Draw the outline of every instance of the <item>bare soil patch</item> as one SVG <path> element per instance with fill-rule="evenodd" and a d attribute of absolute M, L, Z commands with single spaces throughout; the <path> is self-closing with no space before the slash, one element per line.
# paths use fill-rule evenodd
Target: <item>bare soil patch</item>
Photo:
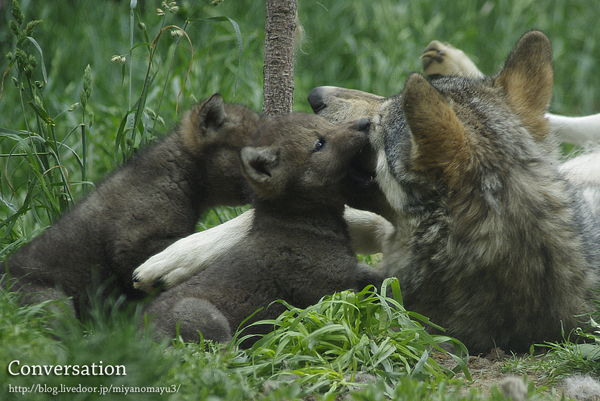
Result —
<path fill-rule="evenodd" d="M 476 389 L 480 393 L 486 396 L 489 396 L 493 387 L 498 385 L 498 388 L 505 378 L 516 377 L 529 383 L 533 381 L 536 389 L 541 389 L 543 393 L 552 394 L 554 390 L 558 396 L 562 395 L 564 391 L 564 387 L 561 380 L 555 380 L 549 381 L 552 372 L 542 370 L 536 362 L 546 357 L 546 354 L 535 355 L 532 357 L 528 354 L 518 355 L 506 354 L 503 350 L 496 349 L 485 355 L 470 356 L 467 364 L 472 380 L 471 382 L 465 380 L 465 384 L 460 391 L 467 393 L 472 389 Z M 432 356 L 439 364 L 452 369 L 457 365 L 449 354 L 439 352 L 435 352 Z M 513 371 L 506 363 L 515 358 L 519 358 L 523 359 L 523 363 L 519 365 L 518 371 Z M 457 375 L 464 378 L 464 372 Z"/>

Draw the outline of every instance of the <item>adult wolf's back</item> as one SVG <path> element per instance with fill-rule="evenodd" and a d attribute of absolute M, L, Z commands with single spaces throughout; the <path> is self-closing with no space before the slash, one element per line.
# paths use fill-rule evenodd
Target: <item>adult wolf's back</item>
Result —
<path fill-rule="evenodd" d="M 589 303 L 599 286 L 600 240 L 598 221 L 589 202 L 600 198 L 584 197 L 582 193 L 599 190 L 591 187 L 583 188 L 566 179 L 558 169 L 559 163 L 548 149 L 548 126 L 544 116 L 551 97 L 552 79 L 551 47 L 547 38 L 540 32 L 530 32 L 523 37 L 509 56 L 503 69 L 497 76 L 479 78 L 447 77 L 427 81 L 416 73 L 408 77 L 403 94 L 386 99 L 365 95 L 362 99 L 354 90 L 346 98 L 342 88 L 320 88 L 309 98 L 328 119 L 335 120 L 343 109 L 368 110 L 363 103 L 372 103 L 376 111 L 369 115 L 373 120 L 370 140 L 377 153 L 377 181 L 392 210 L 387 216 L 395 226 L 396 233 L 390 236 L 384 260 L 386 273 L 400 278 L 406 307 L 429 317 L 465 343 L 472 352 L 486 351 L 496 346 L 506 349 L 524 350 L 534 343 L 561 339 L 562 335 L 580 324 L 574 315 L 591 310 Z M 381 207 L 374 203 L 373 211 Z"/>

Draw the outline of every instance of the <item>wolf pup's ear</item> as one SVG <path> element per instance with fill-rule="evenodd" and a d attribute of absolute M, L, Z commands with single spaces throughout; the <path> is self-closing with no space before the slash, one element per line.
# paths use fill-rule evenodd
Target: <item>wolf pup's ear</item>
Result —
<path fill-rule="evenodd" d="M 359 131 L 368 131 L 370 127 L 370 120 L 367 118 L 361 118 L 359 119 L 351 122 L 350 127 L 351 129 Z"/>
<path fill-rule="evenodd" d="M 411 157 L 413 157 L 415 169 L 444 182 L 451 187 L 458 185 L 462 181 L 465 170 L 469 163 L 470 154 L 467 138 L 463 124 L 459 120 L 448 101 L 427 81 L 420 75 L 415 73 L 408 76 L 402 96 L 402 105 L 408 125 L 413 136 L 414 145 Z"/>
<path fill-rule="evenodd" d="M 546 36 L 538 31 L 532 31 L 525 34 L 519 41 L 508 57 L 503 69 L 495 81 L 494 86 L 502 88 L 506 94 L 507 101 L 512 110 L 521 118 L 522 122 L 536 141 L 540 142 L 545 139 L 549 131 L 547 120 L 544 116 L 549 106 L 552 94 L 553 78 L 553 65 L 551 44 Z"/>
<path fill-rule="evenodd" d="M 245 177 L 252 186 L 261 193 L 268 196 L 276 195 L 277 191 L 277 178 L 273 177 L 274 169 L 278 166 L 279 162 L 278 152 L 273 147 L 263 147 L 259 148 L 251 147 L 243 147 L 240 152 L 240 157 L 242 164 L 242 171 Z"/>
<path fill-rule="evenodd" d="M 199 151 L 203 146 L 207 137 L 211 132 L 218 133 L 217 129 L 227 117 L 223 100 L 220 94 L 215 94 L 201 104 L 197 105 L 188 111 L 183 117 L 180 122 L 179 131 L 188 150 L 194 152 Z"/>
<path fill-rule="evenodd" d="M 216 93 L 202 104 L 197 116 L 197 123 L 198 129 L 202 135 L 211 128 L 215 128 L 222 124 L 226 117 L 224 102 L 222 97 L 220 94 Z"/>

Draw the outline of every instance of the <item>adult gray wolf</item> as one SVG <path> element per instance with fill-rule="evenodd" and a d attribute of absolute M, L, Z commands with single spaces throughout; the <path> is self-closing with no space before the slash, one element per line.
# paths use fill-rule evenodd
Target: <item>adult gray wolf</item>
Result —
<path fill-rule="evenodd" d="M 23 302 L 37 302 L 48 299 L 72 298 L 72 304 L 78 312 L 89 291 L 93 291 L 112 277 L 107 291 L 133 295 L 132 270 L 149 257 L 181 238 L 193 233 L 200 214 L 208 208 L 220 204 L 239 205 L 247 203 L 249 191 L 240 171 L 239 150 L 250 142 L 258 123 L 259 115 L 244 106 L 225 104 L 220 95 L 216 94 L 187 112 L 174 132 L 129 161 L 124 167 L 117 170 L 96 190 L 62 217 L 37 238 L 9 258 L 7 263 L 8 273 L 14 282 L 12 289 L 24 292 Z"/>
<path fill-rule="evenodd" d="M 365 149 L 369 147 L 367 119 L 335 126 L 317 115 L 292 114 L 276 117 L 263 117 L 259 126 L 258 137 L 276 138 L 270 146 L 246 147 L 241 150 L 242 170 L 254 192 L 252 204 L 255 212 L 247 235 L 229 252 L 211 263 L 207 268 L 183 283 L 161 294 L 148 305 L 146 314 L 155 318 L 158 336 L 176 337 L 177 333 L 186 341 L 199 341 L 199 330 L 206 340 L 228 341 L 241 323 L 259 309 L 264 308 L 249 320 L 246 325 L 261 319 L 274 319 L 286 309 L 280 302 L 269 306 L 272 302 L 281 299 L 297 307 L 304 308 L 319 301 L 325 295 L 348 289 L 362 290 L 367 285 L 380 286 L 383 280 L 381 274 L 369 266 L 357 262 L 343 216 L 344 206 L 347 200 L 346 188 L 354 188 L 356 180 L 362 179 L 353 173 L 352 162 Z M 261 325 L 246 328 L 244 334 L 264 333 L 273 327 Z M 243 345 L 248 345 L 254 341 L 248 340 Z"/>
<path fill-rule="evenodd" d="M 316 88 L 308 98 L 317 113 L 334 122 L 363 117 L 371 117 L 370 141 L 377 157 L 365 163 L 376 171 L 375 180 L 384 196 L 374 197 L 373 205 L 360 204 L 384 215 L 391 223 L 359 215 L 369 226 L 355 242 L 358 251 L 364 242 L 384 252 L 383 270 L 401 280 L 406 307 L 428 316 L 466 344 L 472 352 L 486 351 L 495 346 L 512 350 L 525 350 L 533 343 L 557 340 L 581 323 L 573 315 L 587 311 L 598 287 L 599 237 L 597 212 L 598 188 L 595 182 L 583 183 L 562 171 L 551 145 L 550 130 L 545 114 L 550 100 L 553 76 L 550 44 L 543 34 L 531 31 L 521 39 L 509 57 L 501 73 L 493 77 L 442 77 L 428 82 L 418 75 L 409 76 L 403 94 L 386 99 L 362 92 L 330 87 Z M 172 256 L 168 249 L 139 267 L 135 272 L 176 282 L 202 266 L 199 262 L 170 268 L 165 256 Z M 210 246 L 210 234 L 201 233 L 184 239 L 187 253 Z M 222 238 L 229 238 L 225 231 L 237 229 L 246 236 L 244 219 L 252 218 L 250 213 L 220 231 Z M 236 239 L 226 245 L 233 247 Z"/>
<path fill-rule="evenodd" d="M 558 340 L 581 323 L 574 316 L 591 310 L 589 303 L 599 289 L 600 237 L 597 208 L 590 200 L 600 195 L 598 185 L 581 186 L 569 181 L 561 171 L 549 143 L 550 130 L 545 115 L 551 96 L 553 75 L 550 43 L 541 32 L 530 32 L 519 41 L 499 75 L 487 78 L 443 77 L 429 81 L 415 74 L 408 77 L 403 94 L 379 101 L 374 110 L 370 141 L 376 152 L 376 179 L 388 202 L 389 214 L 385 215 L 396 229 L 396 249 L 385 254 L 384 273 L 400 278 L 406 308 L 423 314 L 447 329 L 447 333 L 463 341 L 472 352 L 486 351 L 493 347 L 521 351 L 538 342 Z M 311 94 L 311 103 L 320 115 L 335 116 L 339 98 L 348 101 L 343 89 L 319 88 Z M 352 98 L 372 99 L 352 91 Z"/>

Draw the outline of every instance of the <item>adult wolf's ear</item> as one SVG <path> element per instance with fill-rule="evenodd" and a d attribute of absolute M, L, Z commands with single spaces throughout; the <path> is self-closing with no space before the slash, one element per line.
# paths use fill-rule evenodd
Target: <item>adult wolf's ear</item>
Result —
<path fill-rule="evenodd" d="M 420 75 L 415 73 L 408 76 L 402 96 L 402 105 L 406 120 L 413 136 L 414 145 L 411 157 L 413 157 L 415 169 L 435 178 L 441 179 L 451 187 L 457 185 L 462 181 L 464 172 L 469 163 L 470 154 L 465 130 L 448 101 L 427 81 Z"/>
<path fill-rule="evenodd" d="M 251 147 L 244 147 L 240 152 L 240 157 L 242 164 L 242 171 L 245 177 L 254 189 L 258 191 L 262 194 L 268 196 L 276 195 L 278 190 L 278 182 L 277 177 L 274 177 L 275 169 L 279 163 L 279 158 L 278 153 L 273 147 L 263 147 L 259 148 Z"/>
<path fill-rule="evenodd" d="M 539 31 L 532 31 L 525 34 L 519 41 L 506 60 L 504 68 L 496 79 L 493 86 L 502 88 L 505 92 L 508 104 L 521 119 L 536 141 L 540 142 L 544 140 L 548 134 L 549 130 L 547 121 L 544 115 L 548 108 L 552 96 L 553 74 L 553 66 L 551 45 L 547 37 Z"/>

